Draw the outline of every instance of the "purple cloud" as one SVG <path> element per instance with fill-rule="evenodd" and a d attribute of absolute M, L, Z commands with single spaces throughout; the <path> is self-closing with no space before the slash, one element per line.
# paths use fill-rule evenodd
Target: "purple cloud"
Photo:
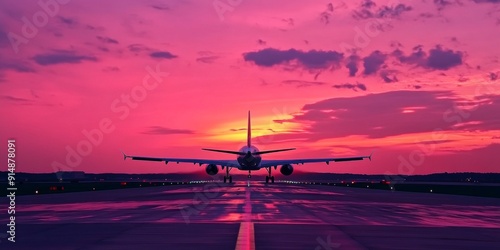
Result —
<path fill-rule="evenodd" d="M 374 1 L 368 0 L 364 0 L 361 4 L 359 9 L 353 12 L 353 17 L 356 19 L 380 18 L 398 18 L 405 12 L 411 11 L 413 8 L 410 6 L 400 3 L 392 6 L 384 5 L 380 6 L 377 10 L 375 10 L 376 4 Z"/>
<path fill-rule="evenodd" d="M 345 65 L 349 70 L 349 76 L 353 77 L 354 76 L 355 76 L 358 70 L 358 64 L 360 60 L 360 57 L 356 55 L 352 55 L 346 58 L 346 65 Z"/>
<path fill-rule="evenodd" d="M 155 58 L 159 58 L 170 59 L 177 58 L 177 56 L 172 54 L 172 53 L 164 51 L 157 51 L 159 52 L 154 52 L 150 53 L 150 57 Z"/>
<path fill-rule="evenodd" d="M 271 48 L 267 48 L 259 51 L 245 53 L 243 54 L 244 60 L 252 62 L 261 67 L 271 67 L 277 65 L 285 65 L 289 64 L 293 61 L 297 61 L 302 67 L 309 69 L 323 69 L 338 65 L 343 58 L 343 54 L 335 51 L 326 51 L 318 50 L 302 51 L 294 49 L 282 50 Z"/>
<path fill-rule="evenodd" d="M 435 48 L 429 50 L 429 52 L 427 53 L 423 51 L 422 46 L 416 46 L 411 54 L 407 56 L 399 49 L 395 50 L 392 54 L 394 56 L 401 62 L 407 64 L 411 64 L 426 68 L 437 70 L 447 70 L 453 67 L 461 65 L 463 62 L 463 53 L 459 51 L 454 51 L 450 49 L 444 49 L 440 46 L 436 46 Z"/>
<path fill-rule="evenodd" d="M 442 70 L 446 70 L 451 68 L 462 64 L 462 56 L 463 56 L 461 52 L 459 52 L 451 50 L 444 50 L 440 47 L 439 46 L 429 51 L 429 57 L 427 58 L 427 62 L 426 66 L 430 68 Z"/>
<path fill-rule="evenodd" d="M 362 91 L 366 91 L 367 89 L 366 85 L 365 85 L 361 83 L 352 84 L 350 83 L 346 83 L 344 84 L 340 84 L 334 85 L 331 87 L 338 89 L 350 89 L 355 91 L 359 90 L 358 89 Z"/>
<path fill-rule="evenodd" d="M 104 43 L 111 44 L 118 44 L 120 43 L 116 40 L 108 37 L 96 36 L 96 38 L 100 41 Z"/>
<path fill-rule="evenodd" d="M 148 130 L 143 132 L 143 134 L 157 135 L 161 135 L 180 134 L 191 134 L 195 133 L 191 130 L 182 129 L 178 129 L 168 128 L 160 126 L 152 126 L 148 128 Z"/>
<path fill-rule="evenodd" d="M 294 115 L 292 119 L 276 121 L 281 123 L 286 122 L 300 123 L 307 125 L 304 130 L 299 133 L 291 133 L 274 135 L 275 140 L 287 140 L 291 139 L 316 140 L 341 137 L 352 135 L 360 135 L 372 138 L 380 138 L 405 134 L 425 132 L 431 132 L 438 128 L 445 130 L 454 129 L 453 127 L 461 117 L 459 112 L 453 112 L 454 108 L 464 100 L 457 99 L 451 91 L 393 91 L 389 92 L 353 97 L 332 98 L 309 104 L 304 105 L 300 113 Z M 488 112 L 495 108 L 500 108 L 495 105 L 488 105 L 475 111 L 471 121 L 478 119 L 488 119 L 493 121 L 489 124 L 495 124 Z M 500 127 L 498 120 L 495 127 Z M 476 112 L 480 118 L 476 118 Z"/>
<path fill-rule="evenodd" d="M 33 58 L 37 64 L 45 66 L 49 65 L 62 64 L 68 63 L 73 64 L 81 63 L 84 61 L 97 61 L 97 58 L 93 56 L 80 55 L 73 51 L 59 50 L 55 50 L 55 51 L 47 53 L 35 55 Z"/>
<path fill-rule="evenodd" d="M 327 83 L 323 82 L 311 81 L 293 80 L 286 80 L 281 82 L 284 84 L 290 85 L 294 85 L 299 88 L 301 87 L 305 87 L 316 86 L 324 85 Z"/>
<path fill-rule="evenodd" d="M 366 75 L 368 75 L 376 73 L 381 67 L 384 64 L 387 57 L 385 54 L 377 50 L 373 52 L 368 56 L 364 58 L 363 57 L 364 72 L 362 72 Z"/>

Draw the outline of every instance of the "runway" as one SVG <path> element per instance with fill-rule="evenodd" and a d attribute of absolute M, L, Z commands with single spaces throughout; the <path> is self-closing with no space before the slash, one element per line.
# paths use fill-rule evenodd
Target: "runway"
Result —
<path fill-rule="evenodd" d="M 258 182 L 238 181 L 234 184 L 213 183 L 73 193 L 19 196 L 16 201 L 16 243 L 11 243 L 1 238 L 0 249 L 500 249 L 500 199 L 426 193 L 394 192 L 390 191 L 315 185 L 269 184 Z M 1 218 L 2 224 L 7 224 L 6 212 Z M 6 197 L 1 197 L 2 204 L 7 204 Z"/>

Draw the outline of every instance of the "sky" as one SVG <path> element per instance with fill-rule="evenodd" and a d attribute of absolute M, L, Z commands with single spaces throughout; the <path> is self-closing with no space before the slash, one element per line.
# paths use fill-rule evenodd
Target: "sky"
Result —
<path fill-rule="evenodd" d="M 209 0 L 134 1 L 58 0 L 25 1 L 5 0 L 0 2 L 0 106 L 2 151 L 0 161 L 7 162 L 7 139 L 16 139 L 16 172 L 84 171 L 91 173 L 164 173 L 204 171 L 202 167 L 185 164 L 131 161 L 124 161 L 120 150 L 132 155 L 218 159 L 232 159 L 232 155 L 201 151 L 202 147 L 236 150 L 246 143 L 246 114 L 252 112 L 253 142 L 261 151 L 292 146 L 298 150 L 267 155 L 268 159 L 365 155 L 373 154 L 372 161 L 300 165 L 300 171 L 379 174 L 423 174 L 439 172 L 500 172 L 500 72 L 498 43 L 500 39 L 500 0 L 319 1 Z"/>

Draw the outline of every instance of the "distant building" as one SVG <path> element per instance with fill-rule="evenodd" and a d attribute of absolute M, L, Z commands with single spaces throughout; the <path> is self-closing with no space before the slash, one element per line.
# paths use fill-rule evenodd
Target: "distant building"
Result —
<path fill-rule="evenodd" d="M 75 182 L 80 181 L 85 179 L 85 172 L 81 171 L 59 171 L 55 173 L 59 181 L 68 181 Z"/>

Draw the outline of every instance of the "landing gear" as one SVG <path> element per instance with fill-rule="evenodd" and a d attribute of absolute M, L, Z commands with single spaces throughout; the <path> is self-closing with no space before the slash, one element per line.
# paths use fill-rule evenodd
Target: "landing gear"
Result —
<path fill-rule="evenodd" d="M 271 175 L 271 167 L 270 167 L 266 169 L 268 172 L 268 176 L 266 176 L 266 183 L 270 183 L 268 182 L 274 183 L 274 176 Z"/>
<path fill-rule="evenodd" d="M 224 183 L 228 182 L 231 183 L 232 183 L 232 176 L 226 177 L 225 175 L 224 177 Z"/>
<path fill-rule="evenodd" d="M 249 169 L 248 178 L 249 180 L 251 177 L 251 171 Z"/>
<path fill-rule="evenodd" d="M 224 176 L 224 183 L 228 182 L 231 183 L 232 183 L 232 176 L 229 175 L 230 168 L 228 167 L 226 167 L 226 176 Z"/>

